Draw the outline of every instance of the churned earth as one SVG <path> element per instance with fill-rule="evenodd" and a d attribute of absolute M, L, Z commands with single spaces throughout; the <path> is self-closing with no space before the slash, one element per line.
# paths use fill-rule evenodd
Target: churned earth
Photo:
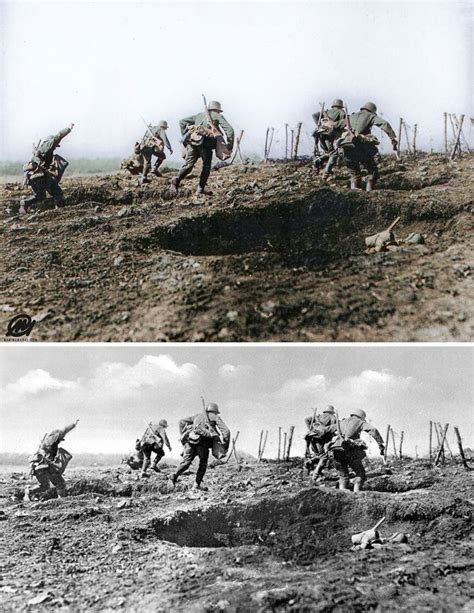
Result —
<path fill-rule="evenodd" d="M 169 199 L 170 172 L 140 188 L 135 178 L 122 175 L 65 178 L 63 184 L 68 206 L 58 211 L 48 209 L 22 217 L 17 216 L 19 198 L 28 192 L 20 183 L 3 183 L 0 194 L 5 270 L 2 283 L 1 325 L 5 328 L 14 315 L 24 312 L 37 320 L 31 338 L 42 341 L 465 341 L 473 338 L 472 156 L 449 164 L 439 155 L 421 155 L 415 160 L 409 158 L 397 163 L 393 157 L 383 157 L 378 192 L 349 192 L 347 171 L 340 167 L 332 184 L 324 184 L 307 161 L 227 166 L 214 171 L 209 182 L 215 193 L 209 200 L 194 196 L 197 174 L 185 184 L 178 200 Z M 365 254 L 364 237 L 386 229 L 400 215 L 395 235 L 402 240 L 412 232 L 424 234 L 426 244 L 401 246 L 395 251 Z"/>
<path fill-rule="evenodd" d="M 330 471 L 323 487 L 314 486 L 301 468 L 301 459 L 285 463 L 248 461 L 240 465 L 215 463 L 206 473 L 207 492 L 192 492 L 193 475 L 184 475 L 173 493 L 166 486 L 171 466 L 143 481 L 127 469 L 70 469 L 67 473 L 70 497 L 26 503 L 20 499 L 27 478 L 22 472 L 1 475 L 0 522 L 2 529 L 2 583 L 0 599 L 1 611 L 92 610 L 227 612 L 307 611 L 336 612 L 359 611 L 472 611 L 470 584 L 473 569 L 471 533 L 472 511 L 472 481 L 467 470 L 453 463 L 436 469 L 423 460 L 392 464 L 387 470 L 379 461 L 370 461 L 366 491 L 359 494 L 336 490 L 336 472 Z M 370 528 L 385 515 L 386 519 L 380 530 L 383 539 L 399 531 L 408 533 L 408 543 L 385 544 L 379 549 L 351 550 L 351 535 Z"/>

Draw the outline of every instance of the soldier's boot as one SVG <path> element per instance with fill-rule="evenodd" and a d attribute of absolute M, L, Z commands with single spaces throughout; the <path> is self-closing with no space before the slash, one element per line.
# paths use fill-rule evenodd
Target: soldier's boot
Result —
<path fill-rule="evenodd" d="M 170 187 L 170 193 L 172 197 L 176 197 L 178 195 L 179 189 L 180 181 L 179 177 L 176 177 L 172 179 Z"/>
<path fill-rule="evenodd" d="M 208 491 L 208 488 L 200 483 L 195 482 L 193 485 L 192 489 L 194 490 L 207 491 Z"/>
<path fill-rule="evenodd" d="M 375 177 L 372 175 L 368 175 L 366 179 L 366 191 L 369 192 L 373 191 L 375 188 Z"/>
<path fill-rule="evenodd" d="M 353 488 L 353 492 L 356 493 L 360 492 L 362 484 L 360 479 L 356 478 L 354 481 Z"/>
<path fill-rule="evenodd" d="M 350 179 L 350 189 L 352 190 L 356 190 L 361 189 L 361 180 L 360 176 L 351 176 Z"/>
<path fill-rule="evenodd" d="M 26 486 L 25 488 L 24 495 L 24 500 L 25 502 L 29 502 L 31 501 L 30 492 L 30 486 Z"/>
<path fill-rule="evenodd" d="M 342 490 L 348 490 L 349 488 L 349 479 L 346 477 L 340 477 L 339 480 L 339 489 Z"/>
<path fill-rule="evenodd" d="M 62 498 L 66 497 L 67 493 L 66 492 L 66 488 L 64 487 L 57 487 L 56 489 L 58 498 Z"/>
<path fill-rule="evenodd" d="M 54 205 L 55 209 L 63 208 L 65 205 L 64 200 L 62 199 L 56 199 L 52 202 L 54 202 Z"/>
<path fill-rule="evenodd" d="M 19 213 L 20 215 L 24 215 L 28 213 L 33 208 L 34 208 L 32 204 L 30 204 L 23 198 L 20 199 L 20 204 Z"/>
<path fill-rule="evenodd" d="M 161 170 L 160 172 L 159 168 L 162 162 L 161 160 L 156 162 L 155 163 L 153 169 L 153 174 L 158 177 L 162 177 L 163 176 Z"/>
<path fill-rule="evenodd" d="M 147 175 L 142 174 L 139 181 L 140 185 L 142 185 L 148 183 L 149 183 L 149 178 L 148 180 Z"/>
<path fill-rule="evenodd" d="M 322 472 L 325 465 L 325 461 L 323 459 L 319 460 L 319 461 L 313 474 L 313 481 L 316 481 L 322 478 Z"/>
<path fill-rule="evenodd" d="M 210 190 L 206 189 L 206 187 L 203 187 L 199 186 L 196 191 L 196 195 L 201 196 L 212 196 L 213 194 L 214 193 Z"/>
<path fill-rule="evenodd" d="M 156 472 L 161 472 L 160 468 L 158 468 L 157 463 L 153 463 L 151 468 Z"/>

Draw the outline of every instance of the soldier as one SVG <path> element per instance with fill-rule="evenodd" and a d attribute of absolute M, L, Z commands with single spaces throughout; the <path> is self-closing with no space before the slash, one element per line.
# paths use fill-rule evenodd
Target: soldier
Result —
<path fill-rule="evenodd" d="M 159 472 L 158 464 L 165 454 L 163 448 L 165 444 L 171 453 L 172 449 L 166 431 L 168 424 L 166 420 L 162 419 L 156 424 L 150 423 L 147 428 L 141 439 L 137 439 L 135 447 L 137 451 L 137 459 L 141 464 L 141 478 L 148 477 L 147 470 L 150 464 L 152 451 L 155 455 L 152 466 L 152 470 Z"/>
<path fill-rule="evenodd" d="M 317 127 L 313 134 L 315 141 L 315 156 L 320 144 L 324 154 L 316 156 L 314 164 L 318 171 L 326 163 L 322 176 L 325 180 L 329 179 L 332 174 L 332 170 L 337 160 L 338 153 L 334 143 L 342 136 L 343 126 L 339 123 L 345 119 L 344 102 L 340 99 L 335 99 L 332 104 L 330 109 L 324 112 L 324 115 L 320 122 L 320 112 L 312 115 Z"/>
<path fill-rule="evenodd" d="M 176 197 L 181 182 L 193 169 L 199 158 L 202 158 L 202 167 L 197 195 L 212 195 L 212 191 L 206 190 L 207 181 L 210 175 L 213 151 L 216 146 L 216 140 L 211 130 L 207 112 L 202 112 L 195 115 L 182 119 L 179 124 L 186 153 L 184 164 L 175 178 L 171 182 L 171 195 Z M 233 147 L 234 135 L 234 130 L 224 117 L 220 101 L 211 101 L 208 105 L 209 114 L 215 126 L 223 130 L 227 139 L 227 146 L 230 151 Z"/>
<path fill-rule="evenodd" d="M 305 419 L 306 424 L 308 429 L 308 433 L 305 438 L 307 442 L 312 448 L 314 456 L 306 464 L 309 472 L 316 464 L 316 468 L 313 473 L 312 477 L 314 481 L 318 480 L 321 476 L 328 463 L 328 453 L 327 446 L 333 437 L 334 427 L 336 423 L 335 410 L 332 405 L 328 405 L 324 411 L 314 419 L 312 416 Z"/>
<path fill-rule="evenodd" d="M 25 490 L 25 500 L 29 500 L 31 494 L 45 493 L 53 485 L 56 489 L 58 498 L 66 497 L 66 485 L 62 475 L 68 463 L 72 457 L 68 452 L 59 446 L 69 432 L 75 428 L 79 420 L 76 421 L 60 430 L 54 430 L 50 433 L 45 435 L 39 446 L 38 450 L 30 459 L 31 468 L 29 473 L 35 476 L 40 486 L 31 490 L 28 486 Z"/>
<path fill-rule="evenodd" d="M 337 423 L 333 426 L 335 437 L 328 446 L 333 457 L 334 464 L 339 474 L 339 489 L 348 489 L 349 479 L 349 467 L 355 472 L 356 476 L 354 480 L 353 492 L 359 492 L 366 478 L 366 474 L 363 464 L 363 458 L 366 457 L 365 449 L 367 449 L 366 443 L 359 438 L 362 431 L 368 432 L 379 445 L 380 454 L 384 456 L 384 445 L 383 440 L 378 430 L 366 421 L 366 413 L 360 409 L 354 409 L 349 417 L 340 421 L 339 428 Z"/>
<path fill-rule="evenodd" d="M 378 152 L 377 146 L 380 142 L 371 132 L 372 126 L 377 126 L 387 134 L 391 140 L 393 149 L 397 150 L 397 139 L 395 133 L 389 123 L 376 114 L 378 109 L 373 102 L 367 102 L 358 112 L 352 113 L 349 119 L 350 128 L 346 124 L 346 129 L 338 143 L 343 150 L 345 163 L 350 172 L 351 189 L 361 189 L 361 163 L 367 171 L 366 184 L 366 191 L 372 191 L 375 187 L 378 176 L 377 166 L 374 158 Z M 341 121 L 337 125 L 342 128 L 345 122 Z"/>
<path fill-rule="evenodd" d="M 179 425 L 181 440 L 184 444 L 183 459 L 171 479 L 171 485 L 174 487 L 180 475 L 184 473 L 191 465 L 195 457 L 199 457 L 199 464 L 193 489 L 198 489 L 207 490 L 207 488 L 201 485 L 203 479 L 207 468 L 208 459 L 210 450 L 216 442 L 228 447 L 230 439 L 230 431 L 226 425 L 220 417 L 220 412 L 217 404 L 213 403 L 209 403 L 203 412 L 193 416 L 180 420 Z"/>
<path fill-rule="evenodd" d="M 55 135 L 48 136 L 46 140 L 40 142 L 33 150 L 33 157 L 29 163 L 24 166 L 25 178 L 25 185 L 29 185 L 34 193 L 34 195 L 20 200 L 20 205 L 19 214 L 25 214 L 38 203 L 42 202 L 46 197 L 46 192 L 52 196 L 55 208 L 64 207 L 64 199 L 62 190 L 59 185 L 63 174 L 68 164 L 66 160 L 53 152 L 59 147 L 62 139 L 72 131 L 74 125 L 72 122 L 69 127 L 65 128 Z"/>
<path fill-rule="evenodd" d="M 163 176 L 159 170 L 160 166 L 166 158 L 164 150 L 166 146 L 172 156 L 173 151 L 166 133 L 168 126 L 167 121 L 163 120 L 156 126 L 149 126 L 141 142 L 135 144 L 135 154 L 139 153 L 140 160 L 143 165 L 142 176 L 140 182 L 142 184 L 149 182 L 147 176 L 151 168 L 152 155 L 157 157 L 153 167 L 153 173 L 158 177 Z"/>

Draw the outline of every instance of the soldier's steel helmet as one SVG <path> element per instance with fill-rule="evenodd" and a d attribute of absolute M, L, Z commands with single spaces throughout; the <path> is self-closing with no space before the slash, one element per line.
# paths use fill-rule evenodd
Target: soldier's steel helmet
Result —
<path fill-rule="evenodd" d="M 364 410 L 360 409 L 354 409 L 350 414 L 358 417 L 363 420 L 367 419 L 366 418 L 366 414 Z"/>
<path fill-rule="evenodd" d="M 340 99 L 334 99 L 331 106 L 334 107 L 342 108 L 344 105 L 343 101 Z"/>
<path fill-rule="evenodd" d="M 211 111 L 222 112 L 222 107 L 220 102 L 213 100 L 215 101 L 210 101 L 208 105 L 208 110 Z"/>
<path fill-rule="evenodd" d="M 168 129 L 168 125 L 167 121 L 163 120 L 161 120 L 158 124 L 158 128 L 163 129 Z"/>
<path fill-rule="evenodd" d="M 212 413 L 219 414 L 220 412 L 217 404 L 215 403 L 209 403 L 206 408 L 206 410 L 208 413 Z"/>
<path fill-rule="evenodd" d="M 366 102 L 361 108 L 361 110 L 367 110 L 372 113 L 376 113 L 377 112 L 377 108 L 375 104 L 372 102 Z"/>
<path fill-rule="evenodd" d="M 335 413 L 335 409 L 332 405 L 328 405 L 324 411 L 322 412 L 326 413 L 329 413 L 334 415 Z"/>
<path fill-rule="evenodd" d="M 166 428 L 168 427 L 168 423 L 167 420 L 163 419 L 158 422 L 159 427 L 160 426 Z"/>

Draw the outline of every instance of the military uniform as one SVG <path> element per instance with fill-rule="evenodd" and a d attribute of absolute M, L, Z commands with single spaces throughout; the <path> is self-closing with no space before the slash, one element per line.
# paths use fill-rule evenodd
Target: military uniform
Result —
<path fill-rule="evenodd" d="M 30 186 L 34 193 L 32 196 L 22 199 L 20 206 L 20 213 L 27 213 L 28 209 L 45 199 L 48 192 L 51 196 L 56 207 L 61 207 L 65 204 L 62 190 L 59 185 L 61 179 L 65 169 L 69 163 L 60 156 L 54 154 L 55 149 L 60 146 L 60 141 L 72 131 L 73 123 L 71 126 L 62 130 L 55 135 L 48 136 L 38 147 L 34 152 L 33 157 L 29 163 L 24 166 L 24 170 L 26 177 L 25 183 Z"/>
<path fill-rule="evenodd" d="M 153 470 L 158 471 L 158 464 L 165 454 L 164 449 L 165 444 L 170 452 L 171 446 L 166 431 L 167 424 L 163 426 L 163 422 L 156 424 L 151 423 L 140 440 L 138 439 L 135 447 L 137 451 L 137 459 L 141 464 L 141 472 L 142 476 L 146 476 L 148 467 L 150 466 L 151 458 L 153 452 L 155 455 L 152 466 Z M 151 427 L 152 432 L 149 431 Z"/>
<path fill-rule="evenodd" d="M 183 143 L 186 152 L 184 164 L 177 175 L 172 182 L 172 193 L 176 194 L 180 184 L 183 179 L 190 174 L 198 160 L 202 158 L 202 168 L 199 181 L 199 187 L 200 193 L 205 193 L 205 189 L 210 174 L 212 161 L 213 151 L 216 145 L 216 140 L 211 131 L 208 117 L 206 112 L 202 112 L 195 115 L 184 118 L 179 122 L 180 131 L 183 137 Z M 220 111 L 212 110 L 212 102 L 209 105 L 209 113 L 214 124 L 222 129 L 227 139 L 228 148 L 232 150 L 234 139 L 234 131 L 232 127 L 225 118 Z M 219 103 L 217 108 L 221 108 Z"/>
<path fill-rule="evenodd" d="M 313 479 L 319 477 L 328 463 L 328 455 L 327 446 L 333 437 L 334 427 L 336 423 L 336 419 L 333 407 L 329 407 L 321 414 L 316 416 L 314 422 L 312 415 L 304 420 L 308 429 L 308 433 L 305 437 L 312 449 L 314 456 L 306 465 L 309 471 L 316 465 L 316 468 L 313 474 Z"/>
<path fill-rule="evenodd" d="M 335 467 L 339 474 L 339 485 L 340 489 L 348 489 L 349 479 L 349 467 L 353 470 L 356 475 L 354 482 L 354 491 L 356 492 L 360 490 L 366 478 L 366 474 L 363 464 L 363 460 L 366 456 L 365 450 L 368 446 L 359 438 L 362 431 L 368 432 L 379 445 L 380 452 L 383 456 L 384 450 L 384 443 L 379 431 L 365 420 L 365 414 L 362 410 L 357 410 L 348 418 L 341 420 L 340 425 L 341 436 L 337 431 L 337 425 L 333 428 L 335 432 L 335 437 L 329 446 L 334 462 Z"/>
<path fill-rule="evenodd" d="M 171 480 L 174 485 L 179 477 L 189 468 L 196 457 L 200 458 L 195 480 L 195 487 L 199 488 L 206 472 L 210 450 L 213 446 L 214 442 L 219 439 L 216 429 L 218 430 L 225 445 L 228 446 L 230 439 L 230 430 L 220 417 L 218 413 L 200 413 L 190 417 L 180 420 L 179 427 L 182 441 L 184 445 L 183 458 Z"/>
<path fill-rule="evenodd" d="M 376 106 L 372 103 L 368 103 L 358 112 L 351 114 L 350 121 L 353 136 L 346 130 L 337 144 L 343 149 L 345 163 L 350 172 L 351 178 L 351 189 L 361 188 L 361 164 L 367 171 L 366 186 L 368 192 L 374 188 L 378 175 L 377 166 L 374 158 L 378 152 L 377 146 L 379 142 L 371 133 L 372 126 L 377 126 L 389 136 L 395 150 L 397 145 L 396 135 L 389 123 L 381 117 L 376 114 Z M 344 122 L 339 122 L 339 127 L 344 128 Z"/>
<path fill-rule="evenodd" d="M 153 167 L 153 173 L 160 177 L 161 175 L 159 168 L 167 156 L 164 151 L 165 147 L 169 150 L 170 154 L 174 153 L 166 133 L 167 123 L 163 121 L 158 126 L 150 126 L 139 145 L 139 151 L 140 161 L 143 166 L 142 173 L 142 182 L 146 182 L 148 174 L 151 168 L 152 157 L 155 156 L 156 160 Z M 155 138 L 149 133 L 152 132 Z"/>
<path fill-rule="evenodd" d="M 72 456 L 67 452 L 58 446 L 64 439 L 67 433 L 76 427 L 77 421 L 61 429 L 55 430 L 45 436 L 40 445 L 38 450 L 30 460 L 31 468 L 31 473 L 35 476 L 39 483 L 39 487 L 32 489 L 29 494 L 43 493 L 53 486 L 57 489 L 58 498 L 66 495 L 66 485 L 62 475 L 64 471 L 65 467 L 63 458 L 66 458 L 66 465 Z"/>
<path fill-rule="evenodd" d="M 343 127 L 340 123 L 345 122 L 345 113 L 342 100 L 336 99 L 329 110 L 324 112 L 324 118 L 320 124 L 320 113 L 313 114 L 313 119 L 317 127 L 313 134 L 315 141 L 315 157 L 314 164 L 318 170 L 325 164 L 323 177 L 327 177 L 332 174 L 332 170 L 337 160 L 337 149 L 334 144 L 340 137 L 343 131 Z M 319 144 L 323 152 L 321 156 L 319 153 Z"/>

